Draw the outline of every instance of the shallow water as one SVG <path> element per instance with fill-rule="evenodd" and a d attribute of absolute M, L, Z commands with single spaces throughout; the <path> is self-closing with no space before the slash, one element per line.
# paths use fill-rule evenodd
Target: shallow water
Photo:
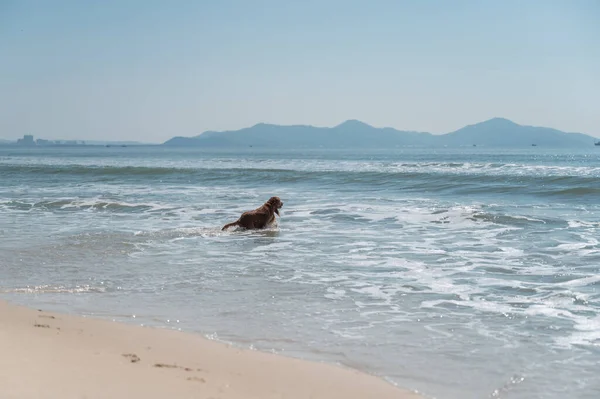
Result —
<path fill-rule="evenodd" d="M 600 271 L 600 151 L 595 148 L 576 152 L 536 149 L 515 150 L 467 149 L 406 149 L 358 153 L 345 151 L 267 151 L 254 149 L 238 152 L 142 147 L 113 148 L 99 147 L 28 149 L 0 147 L 0 296 L 13 301 L 52 310 L 93 315 L 142 324 L 194 331 L 239 345 L 311 359 L 336 362 L 380 375 L 398 384 L 437 398 L 596 398 L 600 396 Z M 264 231 L 220 231 L 220 226 L 237 218 L 242 211 L 257 207 L 274 194 L 285 202 L 279 225 Z"/>

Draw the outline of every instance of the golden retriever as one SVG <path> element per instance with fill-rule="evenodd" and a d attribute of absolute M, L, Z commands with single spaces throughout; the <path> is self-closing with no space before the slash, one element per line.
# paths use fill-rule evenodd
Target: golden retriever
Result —
<path fill-rule="evenodd" d="M 271 198 L 260 207 L 251 211 L 244 212 L 237 221 L 225 225 L 222 229 L 223 230 L 233 226 L 237 226 L 249 229 L 261 229 L 266 227 L 275 221 L 275 214 L 280 216 L 279 209 L 283 207 L 283 202 L 277 196 Z"/>

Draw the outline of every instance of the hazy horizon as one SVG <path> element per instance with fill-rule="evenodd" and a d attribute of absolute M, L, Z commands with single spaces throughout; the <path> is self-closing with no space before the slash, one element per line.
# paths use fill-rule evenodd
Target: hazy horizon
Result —
<path fill-rule="evenodd" d="M 162 142 L 174 136 L 194 136 L 208 130 L 234 130 L 259 124 L 334 126 L 353 118 L 374 126 L 443 134 L 495 117 L 504 117 L 517 123 L 600 136 L 600 87 L 599 2 L 590 1 L 544 1 L 488 3 L 483 1 L 361 2 L 334 1 L 297 3 L 225 1 L 218 3 L 183 1 L 172 5 L 157 1 L 109 1 L 95 4 L 72 1 L 0 1 L 0 46 L 4 55 L 0 67 L 0 139 L 17 139 L 27 133 L 45 139 Z"/>

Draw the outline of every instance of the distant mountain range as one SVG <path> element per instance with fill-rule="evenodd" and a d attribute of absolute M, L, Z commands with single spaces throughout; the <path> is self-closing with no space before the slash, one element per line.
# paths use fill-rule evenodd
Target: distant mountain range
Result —
<path fill-rule="evenodd" d="M 409 146 L 446 146 L 450 147 L 469 146 L 510 147 L 538 146 L 553 147 L 589 147 L 594 145 L 596 138 L 580 133 L 568 133 L 550 128 L 520 125 L 503 118 L 494 118 L 483 122 L 467 126 L 450 133 L 439 135 L 424 132 L 402 131 L 391 128 L 377 128 L 356 120 L 350 120 L 334 127 L 328 128 L 300 125 L 284 126 L 261 123 L 251 127 L 233 131 L 208 131 L 194 137 L 175 137 L 162 144 L 169 146 L 204 147 L 250 147 L 293 148 L 386 148 Z"/>

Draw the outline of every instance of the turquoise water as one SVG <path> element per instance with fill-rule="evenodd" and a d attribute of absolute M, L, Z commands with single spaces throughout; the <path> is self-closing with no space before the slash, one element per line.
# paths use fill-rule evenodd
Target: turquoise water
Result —
<path fill-rule="evenodd" d="M 538 147 L 524 150 L 458 149 L 408 149 L 364 152 L 332 151 L 268 151 L 255 149 L 239 152 L 143 147 L 18 148 L 0 147 L 0 296 L 8 300 L 51 310 L 98 316 L 140 324 L 193 331 L 238 345 L 316 360 L 340 363 L 382 376 L 395 383 L 437 398 L 600 398 L 600 242 L 600 150 L 596 148 L 578 152 L 552 151 Z M 242 211 L 257 207 L 272 195 L 279 195 L 285 203 L 278 226 L 264 231 L 220 231 L 221 226 L 236 219 Z"/>

